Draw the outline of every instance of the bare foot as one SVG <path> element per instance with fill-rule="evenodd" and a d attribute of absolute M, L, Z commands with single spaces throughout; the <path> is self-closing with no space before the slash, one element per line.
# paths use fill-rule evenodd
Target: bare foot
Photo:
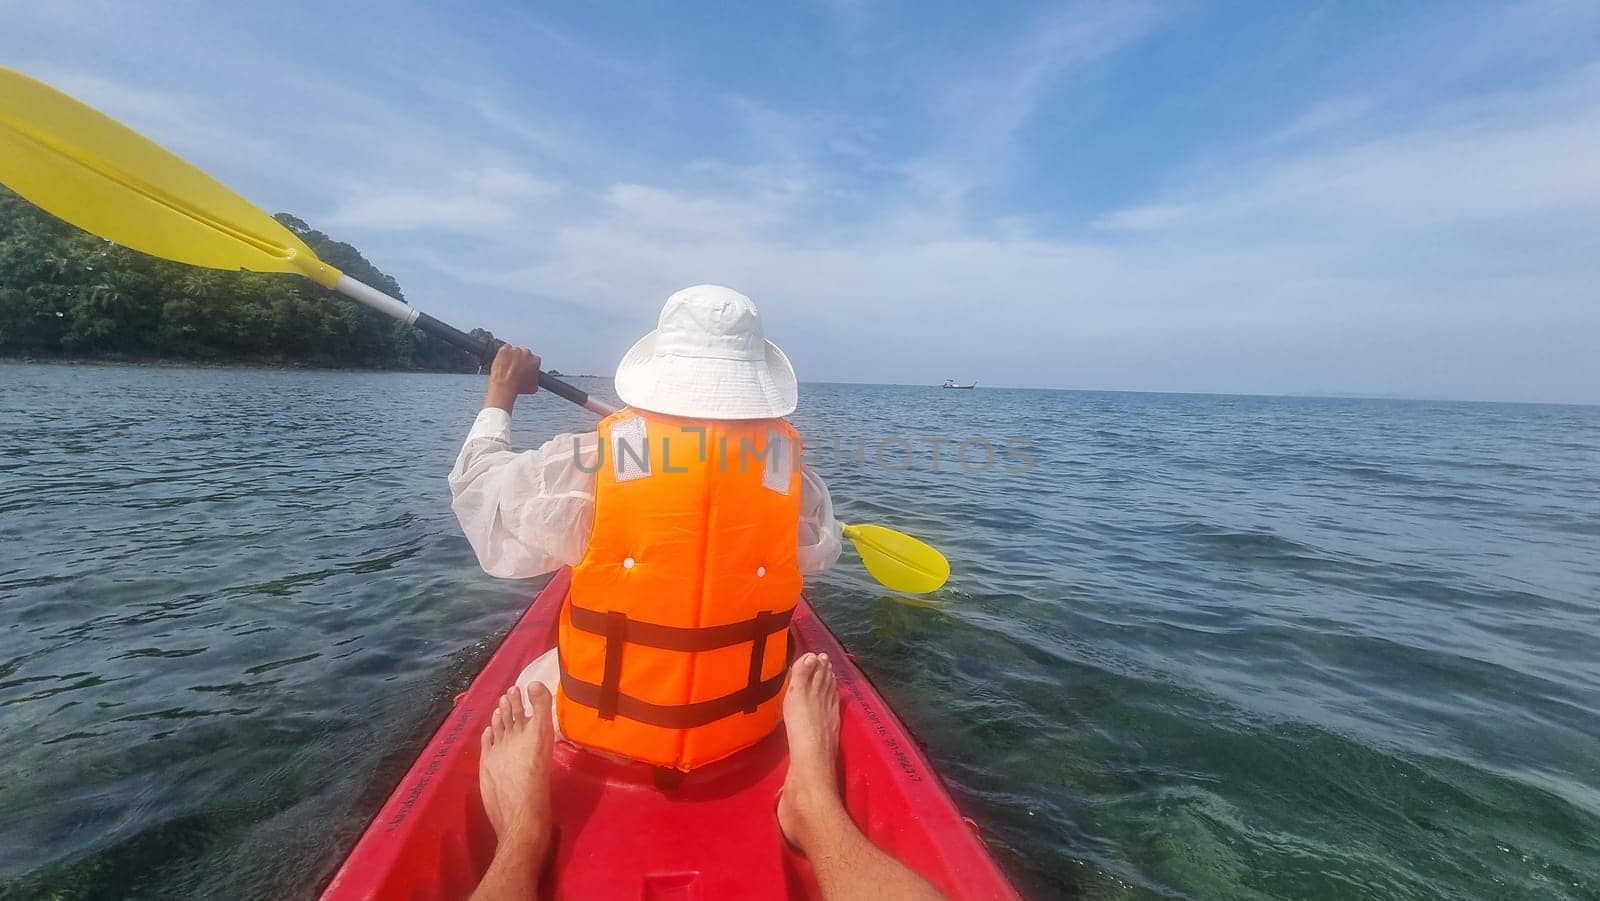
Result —
<path fill-rule="evenodd" d="M 804 852 L 813 831 L 829 821 L 842 816 L 848 819 L 838 788 L 838 756 L 840 721 L 840 705 L 837 683 L 826 655 L 806 653 L 794 662 L 791 668 L 783 712 L 789 747 L 789 768 L 777 809 L 780 828 L 789 841 Z"/>
<path fill-rule="evenodd" d="M 514 686 L 503 696 L 481 738 L 480 791 L 484 807 L 497 838 L 497 851 L 516 848 L 539 859 L 548 847 L 551 830 L 550 784 L 551 754 L 554 741 L 550 710 L 552 702 L 547 688 L 536 684 L 527 689 L 533 712 L 526 712 L 519 689 Z"/>

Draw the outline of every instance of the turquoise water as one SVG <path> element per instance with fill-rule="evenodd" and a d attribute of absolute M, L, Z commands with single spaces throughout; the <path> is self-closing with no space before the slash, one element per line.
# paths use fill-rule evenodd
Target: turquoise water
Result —
<path fill-rule="evenodd" d="M 1595 898 L 1600 886 L 1600 409 L 1575 407 L 810 385 L 797 418 L 847 520 L 880 522 L 919 534 L 948 552 L 956 574 L 930 606 L 908 605 L 876 588 L 851 561 L 810 583 L 812 600 L 913 728 L 1019 884 L 1035 897 Z M 305 897 L 316 890 L 536 586 L 483 577 L 452 520 L 444 478 L 482 392 L 472 377 L 0 365 L 0 887 L 14 897 Z M 516 414 L 522 440 L 586 424 L 583 413 L 539 397 Z M 957 443 L 978 436 L 1001 450 L 987 471 L 963 472 Z M 1004 441 L 1025 437 L 1031 471 L 1007 471 Z M 968 468 L 982 470 L 982 444 L 968 441 Z M 930 439 L 950 439 L 933 469 Z"/>

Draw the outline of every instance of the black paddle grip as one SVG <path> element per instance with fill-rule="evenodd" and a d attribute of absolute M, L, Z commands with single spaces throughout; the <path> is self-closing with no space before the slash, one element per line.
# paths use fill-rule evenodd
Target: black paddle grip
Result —
<path fill-rule="evenodd" d="M 413 325 L 427 334 L 474 354 L 485 365 L 491 364 L 499 349 L 507 343 L 497 338 L 477 337 L 459 330 L 425 313 L 419 313 Z M 541 370 L 539 374 L 539 387 L 581 406 L 587 406 L 590 398 L 586 392 Z"/>

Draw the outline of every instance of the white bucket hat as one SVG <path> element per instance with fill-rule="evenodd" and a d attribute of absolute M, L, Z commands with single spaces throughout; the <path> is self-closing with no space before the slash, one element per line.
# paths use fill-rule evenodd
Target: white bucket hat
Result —
<path fill-rule="evenodd" d="M 718 420 L 778 418 L 792 413 L 797 406 L 797 378 L 785 353 L 764 337 L 757 308 L 747 296 L 722 286 L 700 285 L 671 294 L 661 310 L 657 329 L 638 340 L 619 363 L 614 384 L 619 397 L 629 406 L 669 415 Z"/>

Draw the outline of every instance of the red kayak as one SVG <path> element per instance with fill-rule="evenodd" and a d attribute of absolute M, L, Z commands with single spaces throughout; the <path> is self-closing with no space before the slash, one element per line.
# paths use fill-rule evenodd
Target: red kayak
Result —
<path fill-rule="evenodd" d="M 757 746 L 688 775 L 675 787 L 658 787 L 652 767 L 605 760 L 561 741 L 555 750 L 552 792 L 557 834 L 539 897 L 563 899 L 742 899 L 819 897 L 807 863 L 781 837 L 773 810 L 787 769 L 786 741 L 781 729 Z M 455 707 L 359 840 L 324 892 L 323 899 L 463 899 L 474 889 L 492 856 L 495 840 L 482 808 L 478 788 L 479 735 L 499 699 L 526 665 L 554 645 L 558 610 L 570 580 L 564 569 L 541 592 Z M 988 853 L 971 822 L 963 818 L 916 742 L 803 599 L 791 621 L 798 651 L 827 652 L 843 692 L 841 746 L 847 807 L 868 837 L 954 899 L 1017 898 L 1017 894 Z"/>

